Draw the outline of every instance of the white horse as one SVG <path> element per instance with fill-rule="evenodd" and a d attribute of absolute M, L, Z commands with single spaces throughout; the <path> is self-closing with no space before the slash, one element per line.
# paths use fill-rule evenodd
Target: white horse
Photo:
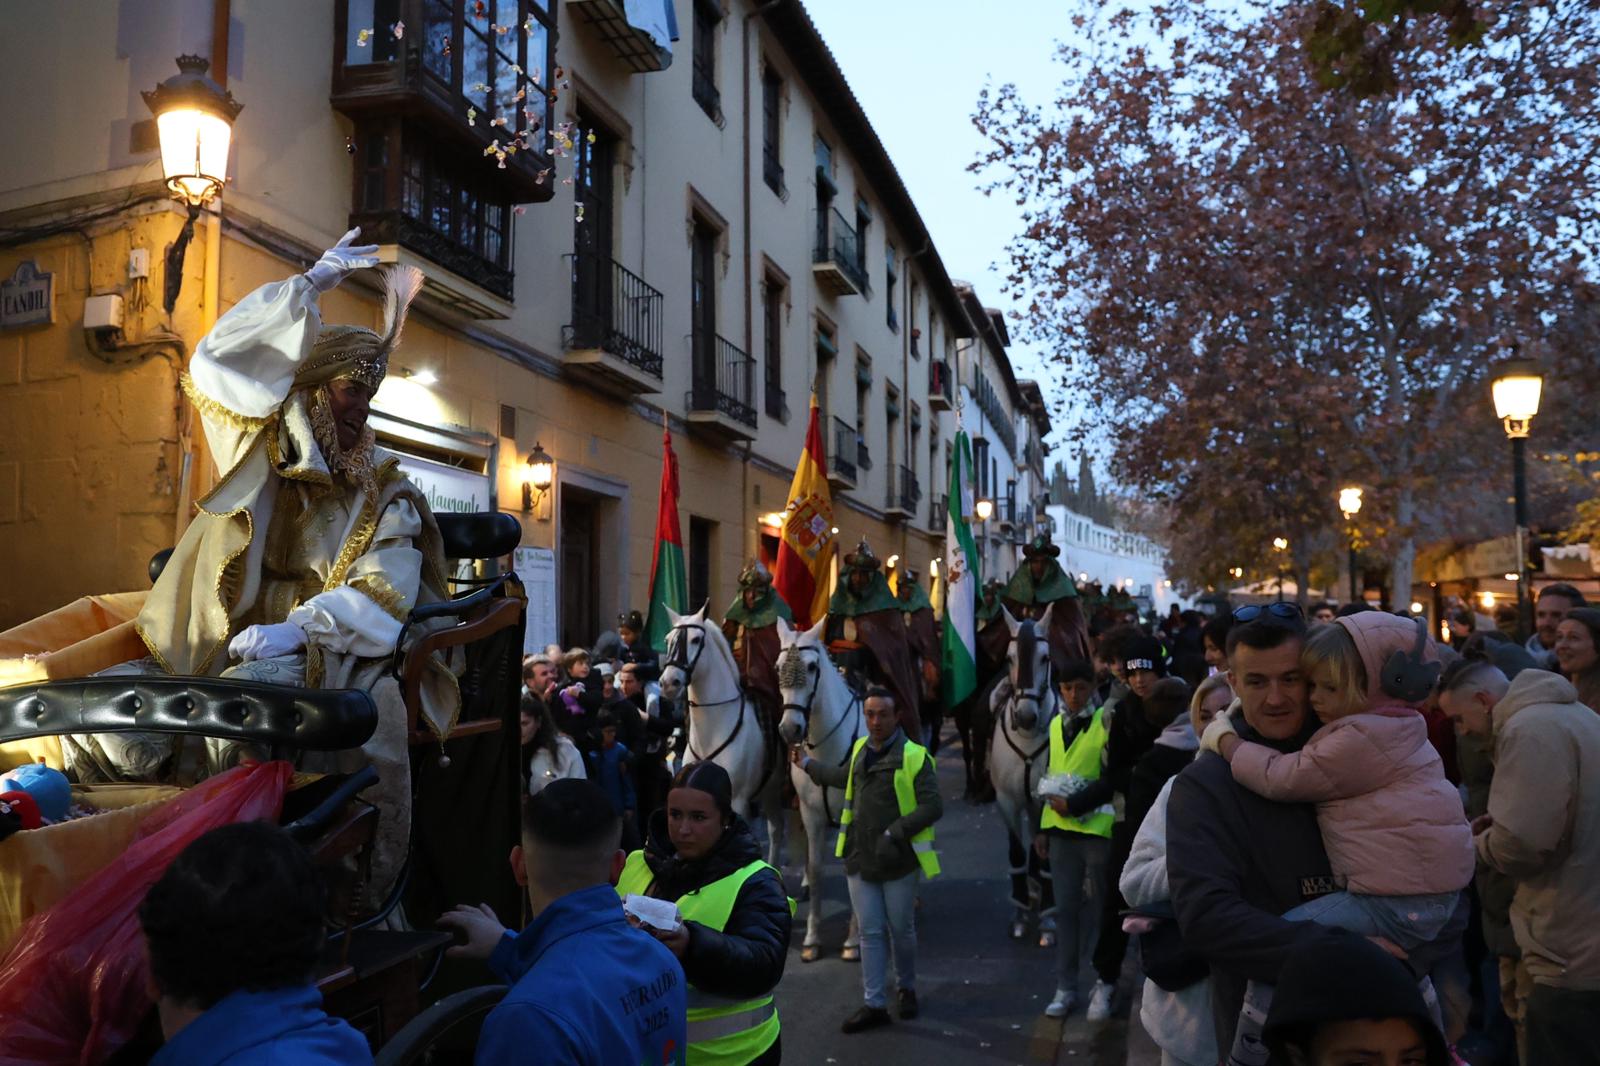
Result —
<path fill-rule="evenodd" d="M 1013 940 L 1024 937 L 1030 910 L 1027 882 L 1033 840 L 1042 808 L 1033 790 L 1047 769 L 1049 728 L 1061 707 L 1052 683 L 1048 641 L 1051 607 L 1037 620 L 1017 621 L 1008 610 L 1003 613 L 1012 637 L 1007 655 L 1009 685 L 998 686 L 991 700 L 996 732 L 990 747 L 990 769 L 998 804 L 1008 832 L 1014 911 L 1010 933 Z M 1047 948 L 1055 943 L 1054 905 L 1045 905 L 1039 915 L 1040 945 Z"/>
<path fill-rule="evenodd" d="M 784 709 L 779 730 L 786 744 L 805 743 L 806 754 L 828 766 L 843 766 L 865 731 L 861 697 L 853 693 L 832 662 L 822 638 L 826 617 L 810 629 L 796 632 L 784 619 L 777 622 L 781 648 L 776 666 Z M 807 838 L 805 882 L 809 889 L 807 926 L 801 954 L 802 962 L 812 962 L 820 956 L 821 891 L 818 882 L 832 830 L 844 805 L 844 790 L 819 787 L 798 765 L 791 765 L 791 777 L 800 801 L 800 811 Z M 853 917 L 841 957 L 852 959 L 859 958 L 859 935 Z"/>
<path fill-rule="evenodd" d="M 758 801 L 767 830 L 767 862 L 781 868 L 783 838 L 786 830 L 781 798 L 780 758 L 759 720 L 759 705 L 742 689 L 734 656 L 719 627 L 707 622 L 705 605 L 695 614 L 681 615 L 667 608 L 672 627 L 666 638 L 666 656 L 659 680 L 663 697 L 687 700 L 688 739 L 686 763 L 708 761 L 721 765 L 731 778 L 734 813 L 753 822 L 752 803 Z"/>

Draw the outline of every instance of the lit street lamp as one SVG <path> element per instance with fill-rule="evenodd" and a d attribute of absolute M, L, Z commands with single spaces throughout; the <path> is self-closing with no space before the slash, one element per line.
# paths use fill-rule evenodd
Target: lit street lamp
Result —
<path fill-rule="evenodd" d="M 184 256 L 200 208 L 225 186 L 232 125 L 243 106 L 206 74 L 210 62 L 200 56 L 184 55 L 175 60 L 181 72 L 142 95 L 156 122 L 165 181 L 174 198 L 187 206 L 187 219 L 182 232 L 167 253 L 164 286 L 164 308 L 170 315 L 181 287 Z"/>
<path fill-rule="evenodd" d="M 1363 490 L 1359 487 L 1350 486 L 1339 490 L 1339 507 L 1346 521 L 1349 546 L 1349 567 L 1350 603 L 1356 603 L 1359 598 L 1357 583 L 1357 561 L 1354 520 L 1362 505 Z"/>
<path fill-rule="evenodd" d="M 1282 536 L 1274 538 L 1272 545 L 1274 549 L 1279 554 L 1278 573 L 1278 601 L 1282 602 L 1284 598 L 1284 592 L 1283 587 L 1285 570 L 1283 557 L 1289 546 L 1288 540 Z"/>
<path fill-rule="evenodd" d="M 987 522 L 993 514 L 994 508 L 994 504 L 992 500 L 987 498 L 979 498 L 974 505 L 974 516 L 981 522 Z"/>
<path fill-rule="evenodd" d="M 1535 360 L 1511 359 L 1500 365 L 1492 381 L 1492 395 L 1496 414 L 1502 421 L 1506 435 L 1511 441 L 1513 458 L 1514 516 L 1516 527 L 1518 623 L 1523 634 L 1531 631 L 1531 607 L 1527 592 L 1527 549 L 1525 541 L 1528 523 L 1526 493 L 1526 442 L 1533 417 L 1538 413 L 1542 389 L 1542 376 Z"/>

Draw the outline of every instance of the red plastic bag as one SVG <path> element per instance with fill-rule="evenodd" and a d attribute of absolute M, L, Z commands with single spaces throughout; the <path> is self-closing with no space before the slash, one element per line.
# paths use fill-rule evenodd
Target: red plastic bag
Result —
<path fill-rule="evenodd" d="M 293 769 L 286 761 L 239 767 L 208 779 L 174 799 L 144 822 L 123 854 L 45 912 L 30 918 L 0 965 L 0 1066 L 91 1066 L 105 1061 L 131 1038 L 154 1003 L 149 992 L 148 963 L 136 913 L 147 892 L 185 846 L 212 828 L 241 821 L 277 820 Z"/>

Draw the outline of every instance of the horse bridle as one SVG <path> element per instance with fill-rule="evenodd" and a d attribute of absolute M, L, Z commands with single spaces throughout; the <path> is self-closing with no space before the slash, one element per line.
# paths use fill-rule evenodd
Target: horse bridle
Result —
<path fill-rule="evenodd" d="M 665 665 L 678 667 L 684 673 L 684 702 L 689 707 L 709 707 L 727 704 L 743 699 L 743 691 L 725 700 L 701 702 L 691 701 L 687 693 L 697 666 L 706 645 L 704 624 L 685 622 L 672 627 L 668 635 L 674 638 L 669 644 L 669 655 Z M 701 642 L 695 649 L 692 659 L 688 654 L 687 643 L 683 636 L 684 632 L 691 629 L 697 630 L 701 635 Z"/>
<path fill-rule="evenodd" d="M 1030 689 L 1022 689 L 1014 684 L 1008 701 L 1009 705 L 998 724 L 1001 735 L 1011 749 L 1022 761 L 1024 769 L 1024 797 L 1030 797 L 1032 792 L 1031 779 L 1033 761 L 1047 750 L 1049 745 L 1049 724 L 1045 723 L 1044 738 L 1032 753 L 1025 753 L 1013 738 L 1006 724 L 1013 719 L 1016 703 L 1021 699 L 1031 700 L 1036 705 L 1036 717 L 1042 721 L 1042 714 L 1038 714 L 1046 702 L 1050 677 L 1050 667 L 1047 661 L 1043 685 L 1036 683 Z M 1020 630 L 1017 638 L 1019 681 L 1022 676 L 1023 658 L 1023 643 L 1029 645 L 1027 662 L 1028 672 L 1032 674 L 1034 640 L 1022 641 Z M 1030 638 L 1035 636 L 1030 623 L 1028 634 Z"/>
<path fill-rule="evenodd" d="M 820 687 L 821 670 L 820 662 L 807 664 L 817 668 L 805 704 L 788 702 L 782 705 L 782 711 L 795 710 L 801 717 L 805 724 L 806 733 L 809 734 L 809 713 Z M 825 743 L 836 732 L 840 729 L 852 710 L 861 702 L 861 698 L 852 690 L 850 703 L 839 720 L 821 739 L 814 743 L 806 735 L 804 742 L 807 748 L 814 751 Z M 801 654 L 802 649 L 792 646 L 785 650 L 785 656 Z M 853 731 L 850 747 L 853 748 L 858 735 Z"/>

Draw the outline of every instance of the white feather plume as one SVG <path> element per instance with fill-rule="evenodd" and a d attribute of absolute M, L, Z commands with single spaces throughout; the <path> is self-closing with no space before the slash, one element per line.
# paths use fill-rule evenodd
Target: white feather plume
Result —
<path fill-rule="evenodd" d="M 384 298 L 382 332 L 382 346 L 386 352 L 393 352 L 398 345 L 408 307 L 424 285 L 424 272 L 413 266 L 397 265 L 388 268 L 383 273 Z"/>

